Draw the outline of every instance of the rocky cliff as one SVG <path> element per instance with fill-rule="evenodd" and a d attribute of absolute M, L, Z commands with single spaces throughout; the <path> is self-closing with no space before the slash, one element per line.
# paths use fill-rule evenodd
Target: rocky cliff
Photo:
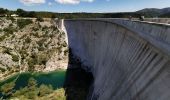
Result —
<path fill-rule="evenodd" d="M 58 26 L 55 19 L 42 19 L 30 18 L 32 19 L 26 18 L 15 18 L 9 17 L 11 18 L 6 17 L 8 18 L 0 18 L 0 75 L 1 79 L 2 79 L 12 74 L 17 72 L 36 71 L 42 71 L 44 72 L 53 71 L 57 69 L 66 69 L 68 62 L 68 51 L 65 34 L 62 32 L 58 30 Z"/>

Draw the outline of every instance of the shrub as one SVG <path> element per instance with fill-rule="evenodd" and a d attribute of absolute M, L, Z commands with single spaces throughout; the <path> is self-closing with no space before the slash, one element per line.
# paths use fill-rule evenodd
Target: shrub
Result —
<path fill-rule="evenodd" d="M 5 28 L 2 30 L 6 33 L 4 35 L 0 37 L 0 41 L 2 41 L 7 37 L 8 37 L 13 34 L 14 31 L 18 31 L 12 27 L 7 27 L 9 28 Z"/>
<path fill-rule="evenodd" d="M 26 43 L 31 43 L 31 41 L 30 37 L 27 37 L 25 40 Z"/>
<path fill-rule="evenodd" d="M 21 89 L 14 91 L 16 92 L 12 94 L 14 95 L 11 96 L 16 97 L 24 96 L 24 98 L 34 99 L 38 94 L 37 83 L 37 81 L 33 78 L 29 78 L 27 86 L 23 88 L 19 88 Z"/>
<path fill-rule="evenodd" d="M 6 37 L 6 35 L 4 35 L 0 37 L 0 41 L 3 41 Z"/>
<path fill-rule="evenodd" d="M 0 91 L 1 91 L 3 95 L 7 96 L 12 94 L 12 90 L 13 90 L 15 86 L 15 82 L 12 81 L 12 82 L 4 84 L 0 89 Z"/>
<path fill-rule="evenodd" d="M 7 48 L 2 52 L 10 55 L 11 55 L 10 51 L 11 50 Z"/>
<path fill-rule="evenodd" d="M 0 32 L 3 32 L 3 29 L 0 29 Z"/>
<path fill-rule="evenodd" d="M 30 78 L 28 82 L 28 85 L 23 88 L 22 88 L 18 90 L 16 90 L 15 94 L 14 92 L 12 96 L 16 98 L 16 97 L 21 100 L 43 100 L 47 99 L 52 100 L 66 100 L 65 92 L 64 88 L 59 89 L 55 90 L 52 89 L 54 88 L 50 85 L 39 84 L 41 85 L 39 86 L 37 85 L 37 81 L 35 79 L 31 78 Z M 34 88 L 32 89 L 30 89 L 30 86 L 34 86 Z"/>
<path fill-rule="evenodd" d="M 13 55 L 12 53 L 11 57 L 12 55 L 12 60 L 16 62 L 20 61 L 19 60 L 19 57 L 17 55 Z"/>
<path fill-rule="evenodd" d="M 31 88 L 37 86 L 37 82 L 34 78 L 30 78 L 28 81 L 28 88 Z"/>
<path fill-rule="evenodd" d="M 57 90 L 53 93 L 56 94 L 52 97 L 55 98 L 58 100 L 66 100 L 65 92 L 64 88 L 62 88 Z M 79 100 L 83 100 L 81 99 L 76 99 Z"/>
<path fill-rule="evenodd" d="M 46 40 L 47 39 L 42 39 L 39 41 L 37 41 L 37 43 L 40 47 L 43 46 L 43 45 Z"/>
<path fill-rule="evenodd" d="M 53 92 L 53 89 L 51 85 L 49 86 L 42 84 L 39 89 L 39 96 L 42 96 L 40 97 L 45 96 Z"/>
<path fill-rule="evenodd" d="M 45 20 L 41 17 L 37 17 L 36 21 L 41 22 L 43 22 Z"/>
<path fill-rule="evenodd" d="M 8 17 L 7 16 L 7 20 L 11 20 L 13 23 L 15 21 L 14 17 L 10 17 L 12 16 Z"/>
<path fill-rule="evenodd" d="M 40 37 L 38 33 L 38 32 L 34 33 L 31 33 L 32 35 L 38 38 Z"/>
<path fill-rule="evenodd" d="M 49 27 L 54 31 L 58 31 L 58 28 L 57 27 L 53 25 L 54 26 Z"/>
<path fill-rule="evenodd" d="M 13 26 L 12 22 L 10 25 L 9 23 L 9 27 L 12 27 Z"/>
<path fill-rule="evenodd" d="M 18 52 L 21 54 L 22 60 L 24 60 L 28 55 L 27 51 L 24 49 L 23 49 Z"/>
<path fill-rule="evenodd" d="M 23 35 L 18 39 L 22 39 L 26 37 L 28 35 L 25 34 Z"/>
<path fill-rule="evenodd" d="M 5 69 L 0 67 L 0 71 L 5 72 L 7 70 Z"/>
<path fill-rule="evenodd" d="M 69 52 L 69 50 L 67 48 L 64 52 L 65 57 Z"/>
<path fill-rule="evenodd" d="M 27 25 L 32 24 L 34 22 L 30 19 L 18 19 L 17 22 L 18 27 L 21 29 L 22 29 Z"/>
<path fill-rule="evenodd" d="M 26 94 L 28 91 L 29 93 L 28 87 L 23 87 L 25 88 L 22 88 L 18 90 L 14 93 L 11 95 L 14 97 L 18 97 L 22 95 L 22 96 Z"/>
<path fill-rule="evenodd" d="M 67 47 L 67 43 L 64 41 L 65 42 L 61 45 L 64 47 Z"/>
<path fill-rule="evenodd" d="M 38 28 L 34 27 L 31 29 L 36 32 L 36 31 L 40 30 Z"/>
<path fill-rule="evenodd" d="M 11 26 L 7 28 L 4 28 L 3 31 L 7 34 L 13 34 L 14 31 L 16 31 L 16 29 L 12 28 L 12 26 Z"/>
<path fill-rule="evenodd" d="M 42 46 L 39 46 L 38 50 L 40 51 L 44 51 L 46 49 Z"/>
<path fill-rule="evenodd" d="M 29 71 L 34 71 L 34 66 L 36 63 L 36 62 L 33 58 L 29 58 L 31 59 L 28 59 Z"/>
<path fill-rule="evenodd" d="M 42 28 L 42 31 L 46 31 L 48 28 L 49 27 L 45 26 Z"/>
<path fill-rule="evenodd" d="M 39 65 L 43 65 L 41 64 L 45 65 L 49 58 L 47 55 L 48 54 L 43 53 L 45 54 L 40 54 L 36 57 L 39 58 L 37 60 Z"/>

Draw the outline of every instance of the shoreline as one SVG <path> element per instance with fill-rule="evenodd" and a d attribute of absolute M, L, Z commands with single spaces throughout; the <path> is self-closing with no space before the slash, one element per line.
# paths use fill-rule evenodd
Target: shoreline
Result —
<path fill-rule="evenodd" d="M 68 69 L 55 69 L 57 70 L 46 72 L 42 71 L 36 72 L 31 72 L 25 71 L 27 72 L 23 72 L 19 73 L 21 72 L 16 72 L 9 75 L 4 78 L 1 78 L 0 80 L 0 84 L 4 82 L 4 81 L 8 81 L 7 80 L 20 74 L 24 74 L 29 73 L 33 75 L 40 74 L 45 74 L 54 73 L 58 71 L 66 71 Z"/>
<path fill-rule="evenodd" d="M 8 80 L 10 78 L 15 76 L 19 74 L 19 72 L 14 72 L 16 73 L 13 73 L 7 76 L 3 77 L 1 77 L 0 82 L 1 83 L 4 81 Z"/>

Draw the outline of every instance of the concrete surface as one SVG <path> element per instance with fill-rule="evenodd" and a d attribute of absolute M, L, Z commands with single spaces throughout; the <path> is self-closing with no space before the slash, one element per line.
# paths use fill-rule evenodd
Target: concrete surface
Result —
<path fill-rule="evenodd" d="M 94 83 L 91 88 L 88 100 L 170 100 L 170 27 L 167 25 L 144 22 L 131 21 L 118 19 L 84 19 L 78 20 L 65 20 L 62 29 L 67 33 L 68 37 L 68 42 L 69 46 L 72 50 L 73 54 L 81 59 L 81 62 L 88 67 L 84 69 L 91 71 L 94 77 Z"/>

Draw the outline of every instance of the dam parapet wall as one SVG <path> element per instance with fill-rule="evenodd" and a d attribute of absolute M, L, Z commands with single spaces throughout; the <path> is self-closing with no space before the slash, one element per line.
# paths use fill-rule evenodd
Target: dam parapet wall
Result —
<path fill-rule="evenodd" d="M 145 21 L 151 22 L 162 23 L 166 24 L 170 24 L 170 18 L 145 18 Z"/>
<path fill-rule="evenodd" d="M 88 98 L 90 100 L 169 100 L 170 96 L 170 82 L 169 78 L 170 62 L 170 50 L 169 52 L 170 46 L 170 33 L 168 25 L 159 25 L 151 23 L 143 22 L 132 21 L 117 19 L 84 19 L 78 20 L 65 20 L 63 24 L 68 37 L 68 43 L 74 55 L 80 58 L 81 62 L 88 67 L 87 69 L 92 72 L 94 78 L 94 82 Z"/>

